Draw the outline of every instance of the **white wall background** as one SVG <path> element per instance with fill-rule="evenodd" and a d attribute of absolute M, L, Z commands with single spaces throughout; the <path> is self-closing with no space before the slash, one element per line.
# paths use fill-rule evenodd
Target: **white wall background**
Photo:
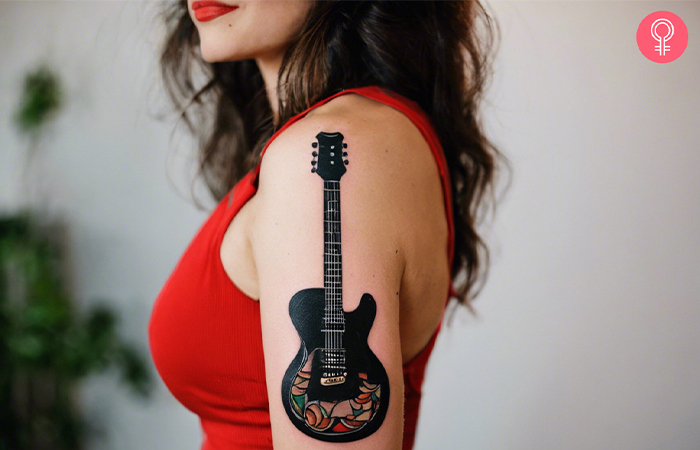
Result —
<path fill-rule="evenodd" d="M 479 320 L 461 313 L 440 336 L 427 376 L 417 449 L 551 450 L 558 449 L 683 450 L 700 448 L 700 88 L 700 4 L 696 2 L 559 2 L 497 1 L 490 5 L 504 33 L 486 111 L 489 134 L 514 165 L 514 181 L 489 234 L 494 260 L 489 282 L 477 302 Z M 111 298 L 123 316 L 122 333 L 147 351 L 147 324 L 154 299 L 188 242 L 207 215 L 190 202 L 193 142 L 168 119 L 161 122 L 154 117 L 166 105 L 157 78 L 156 53 L 161 31 L 154 18 L 155 2 L 60 1 L 50 2 L 4 1 L 0 3 L 0 208 L 11 211 L 26 198 L 19 182 L 25 144 L 9 125 L 25 71 L 46 59 L 59 70 L 67 90 L 67 105 L 42 144 L 42 157 L 33 168 L 52 212 L 70 221 L 76 297 L 83 305 L 97 298 Z M 197 418 L 178 403 L 159 380 L 155 399 L 146 405 L 127 395 L 112 375 L 90 377 L 83 394 L 86 413 L 104 432 L 91 438 L 91 449 L 197 449 L 201 438 Z M 646 61 L 636 47 L 635 34 L 640 20 L 655 10 L 671 10 L 686 22 L 690 39 L 685 55 L 668 65 Z M 199 184 L 199 199 L 209 206 Z"/>

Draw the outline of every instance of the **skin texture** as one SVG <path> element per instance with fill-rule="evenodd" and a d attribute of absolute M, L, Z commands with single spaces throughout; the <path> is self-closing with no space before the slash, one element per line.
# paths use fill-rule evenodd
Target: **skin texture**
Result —
<path fill-rule="evenodd" d="M 238 9 L 206 22 L 197 21 L 192 9 L 192 3 L 196 0 L 188 0 L 189 13 L 200 35 L 200 46 L 203 59 L 208 62 L 236 61 L 250 59 L 255 59 L 262 73 L 276 118 L 276 94 L 274 90 L 277 82 L 277 75 L 284 52 L 293 38 L 298 34 L 313 2 L 309 1 L 275 0 L 222 0 L 221 3 L 238 7 Z"/>
<path fill-rule="evenodd" d="M 403 387 L 402 365 L 416 356 L 429 340 L 441 316 L 449 278 L 446 250 L 447 226 L 437 166 L 425 140 L 407 117 L 390 107 L 354 94 L 345 94 L 316 109 L 281 133 L 269 146 L 262 163 L 258 191 L 243 207 L 227 229 L 221 249 L 222 262 L 231 280 L 252 298 L 260 301 L 264 351 L 273 438 L 275 449 L 321 449 L 342 447 L 349 449 L 401 449 L 403 425 Z M 322 441 L 300 432 L 288 417 L 280 393 L 285 374 L 301 347 L 300 335 L 290 317 L 290 298 L 306 289 L 323 287 L 323 180 L 310 172 L 311 144 L 320 131 L 338 131 L 345 136 L 351 163 L 342 181 L 343 307 L 347 314 L 357 309 L 364 294 L 371 293 L 376 305 L 376 314 L 365 342 L 385 370 L 392 393 L 385 418 L 377 430 L 357 441 L 339 444 Z M 283 54 L 291 38 L 297 33 L 311 2 L 270 1 L 228 2 L 241 8 L 205 23 L 194 21 L 200 34 L 203 57 L 210 62 L 255 59 L 261 71 L 275 117 L 277 76 Z"/>

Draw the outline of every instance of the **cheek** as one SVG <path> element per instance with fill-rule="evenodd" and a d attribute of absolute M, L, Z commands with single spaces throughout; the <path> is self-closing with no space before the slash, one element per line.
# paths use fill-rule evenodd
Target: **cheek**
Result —
<path fill-rule="evenodd" d="M 313 2 L 309 1 L 271 1 L 269 2 L 264 2 L 266 5 L 264 14 L 266 18 L 260 24 L 262 30 L 275 38 L 275 41 L 288 41 L 296 37 L 301 30 L 304 21 Z"/>
<path fill-rule="evenodd" d="M 228 17 L 224 16 L 209 22 L 201 23 L 196 23 L 200 39 L 200 46 L 203 58 L 209 62 L 214 62 L 240 60 L 254 58 L 268 43 L 266 35 L 262 30 L 260 26 L 256 26 L 255 20 L 248 13 L 235 16 L 236 10 Z"/>

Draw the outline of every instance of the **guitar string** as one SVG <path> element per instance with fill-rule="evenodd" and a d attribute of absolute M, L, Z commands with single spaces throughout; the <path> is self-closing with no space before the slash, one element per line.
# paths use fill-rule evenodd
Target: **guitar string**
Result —
<path fill-rule="evenodd" d="M 340 320 L 342 291 L 338 281 L 339 280 L 340 262 L 340 202 L 338 196 L 338 190 L 334 190 L 333 194 L 335 206 L 334 210 L 337 222 L 333 222 L 337 233 L 333 233 L 333 241 L 338 240 L 335 244 L 336 246 L 336 253 L 335 257 L 336 261 L 334 275 L 334 281 L 333 285 L 336 291 L 336 303 L 335 307 L 336 317 L 336 323 L 334 327 L 336 330 L 340 328 Z M 340 333 L 337 331 L 332 333 L 335 337 L 335 347 L 333 350 L 333 360 L 335 363 L 337 373 L 338 351 L 340 348 Z M 334 187 L 338 188 L 339 181 L 336 181 Z"/>
<path fill-rule="evenodd" d="M 335 333 L 336 337 L 336 349 L 334 357 L 336 364 L 336 372 L 340 371 L 339 357 L 342 347 L 342 334 L 340 331 L 342 319 L 342 286 L 340 281 L 341 273 L 341 260 L 342 256 L 341 252 L 340 221 L 340 209 L 339 186 L 339 180 L 336 183 L 336 190 L 334 191 L 335 199 L 336 214 L 337 218 L 336 227 L 337 234 L 333 236 L 337 239 L 337 253 L 336 276 L 337 302 L 336 308 L 337 316 L 337 323 L 336 327 L 339 331 Z"/>
<path fill-rule="evenodd" d="M 341 227 L 339 181 L 337 181 L 335 193 L 336 201 L 336 209 L 337 221 L 336 225 L 337 229 L 337 261 L 336 270 L 337 306 L 337 328 L 340 330 L 342 326 L 343 317 L 342 300 L 342 286 L 341 282 L 342 272 L 342 257 L 340 227 Z M 339 331 L 335 333 L 337 336 L 336 349 L 337 349 L 335 357 L 337 362 L 342 349 L 342 341 L 343 333 Z M 339 372 L 341 369 L 335 369 Z"/>
<path fill-rule="evenodd" d="M 328 280 L 329 295 L 331 298 L 329 298 L 328 307 L 332 308 L 331 304 L 332 299 L 332 288 L 330 284 L 330 268 L 332 265 L 331 259 L 332 247 L 330 236 L 327 241 L 328 243 L 328 250 L 327 248 L 328 256 L 327 258 L 328 262 L 327 274 Z M 328 220 L 327 225 L 327 230 L 330 231 L 331 224 L 330 219 L 331 212 L 330 195 L 330 190 L 327 193 L 327 216 Z M 332 337 L 329 332 L 326 331 L 326 335 L 328 342 L 326 349 L 326 353 L 324 356 L 324 361 L 327 371 L 328 369 L 328 351 L 331 345 L 330 340 Z M 326 330 L 327 330 L 330 324 L 326 323 Z M 327 314 L 332 314 L 332 309 Z"/>
<path fill-rule="evenodd" d="M 325 253 L 324 260 L 326 264 L 324 266 L 324 282 L 328 288 L 328 254 L 329 250 L 328 239 L 326 239 L 326 235 L 324 235 L 324 244 L 325 242 L 324 251 Z M 327 188 L 325 193 L 324 191 L 324 198 L 326 203 L 326 207 L 324 213 L 323 219 L 325 220 L 324 230 L 327 234 L 330 224 L 328 221 L 328 217 L 330 213 L 330 205 L 328 199 L 328 193 Z M 327 349 L 329 344 L 328 339 L 328 331 L 324 335 L 326 345 Z M 326 289 L 326 309 L 328 306 L 329 302 L 328 294 L 328 289 Z M 325 366 L 326 364 L 325 353 L 324 355 L 323 362 Z M 327 329 L 328 323 L 324 323 L 324 329 Z M 325 317 L 329 316 L 327 311 L 326 311 Z M 326 188 L 328 183 L 324 183 Z M 324 369 L 328 370 L 328 368 L 324 367 Z"/>
<path fill-rule="evenodd" d="M 334 270 L 332 274 L 334 294 L 334 316 L 335 314 L 334 322 L 337 322 L 338 318 L 338 304 L 337 306 L 338 290 L 336 272 L 338 265 L 338 247 L 336 241 L 336 234 L 338 223 L 336 222 L 338 205 L 335 197 L 337 191 L 333 190 L 331 196 L 333 199 L 333 219 L 332 226 L 334 232 L 331 234 L 333 242 L 334 248 L 333 256 L 334 260 Z M 332 335 L 334 343 L 333 341 L 332 361 L 335 362 L 336 351 L 337 347 L 337 337 L 338 333 L 336 331 L 337 327 L 337 323 L 334 323 Z"/>
<path fill-rule="evenodd" d="M 340 239 L 336 240 L 336 236 L 340 237 L 340 228 L 339 181 L 325 182 L 327 203 L 326 226 L 326 232 L 330 234 L 330 238 L 325 240 L 329 245 L 327 263 L 326 278 L 331 297 L 327 303 L 331 309 L 326 315 L 330 322 L 326 324 L 326 348 L 329 349 L 325 364 L 327 371 L 333 372 L 334 377 L 342 371 L 338 367 L 344 367 L 344 359 L 342 354 L 342 330 L 344 322 L 341 293 L 343 288 L 340 284 L 341 270 L 340 266 L 342 257 Z M 329 338 L 328 333 L 332 333 Z"/>
<path fill-rule="evenodd" d="M 334 376 L 339 376 L 345 363 L 342 341 L 344 326 L 344 317 L 342 307 L 341 262 L 342 254 L 340 236 L 340 206 L 339 181 L 326 181 L 325 186 L 326 196 L 325 232 L 331 235 L 326 240 L 326 269 L 324 275 L 326 282 L 327 300 L 326 304 L 330 311 L 325 311 L 326 322 L 325 326 L 326 332 L 324 338 L 327 351 L 324 365 L 326 370 Z"/>
<path fill-rule="evenodd" d="M 337 188 L 335 192 L 336 198 L 337 220 L 337 236 L 338 258 L 337 271 L 338 305 L 337 309 L 338 321 L 338 327 L 340 331 L 337 334 L 337 347 L 338 351 L 337 357 L 339 362 L 338 367 L 344 367 L 345 361 L 343 349 L 344 323 L 344 315 L 342 297 L 342 251 L 340 205 L 340 194 L 339 181 L 336 182 Z M 343 369 L 339 368 L 338 370 L 339 374 Z"/>
<path fill-rule="evenodd" d="M 328 190 L 329 206 L 329 237 L 329 247 L 330 256 L 329 260 L 330 264 L 329 271 L 329 284 L 331 295 L 330 303 L 331 311 L 330 310 L 331 323 L 334 319 L 334 301 L 335 295 L 334 286 L 332 283 L 333 279 L 332 274 L 332 270 L 334 267 L 334 253 L 335 249 L 333 243 L 333 236 L 332 232 L 333 228 L 333 195 L 332 190 Z M 330 338 L 330 347 L 326 356 L 326 361 L 328 366 L 329 374 L 330 376 L 330 357 L 334 342 L 334 334 L 332 331 L 328 331 Z M 328 330 L 332 330 L 332 323 L 327 324 Z M 333 189 L 332 188 L 329 181 L 329 189 Z"/>
<path fill-rule="evenodd" d="M 331 313 L 333 323 L 337 319 L 336 312 L 336 299 L 337 295 L 335 282 L 334 271 L 336 267 L 336 254 L 337 250 L 335 244 L 335 238 L 334 234 L 335 226 L 335 209 L 334 198 L 333 183 L 329 183 L 331 189 L 329 193 L 330 203 L 330 213 L 329 215 L 331 220 L 330 224 L 331 260 L 331 270 L 329 274 L 330 275 L 331 289 L 332 294 L 331 299 L 332 308 Z M 329 357 L 329 366 L 332 366 L 333 356 L 335 345 L 335 324 L 331 323 L 330 331 L 331 341 L 331 347 Z M 331 375 L 333 375 L 332 370 L 331 371 Z"/>
<path fill-rule="evenodd" d="M 334 367 L 336 349 L 337 347 L 337 334 L 336 330 L 338 317 L 337 316 L 337 298 L 338 296 L 336 280 L 337 280 L 335 271 L 338 269 L 337 258 L 337 245 L 335 241 L 337 226 L 336 218 L 337 208 L 337 203 L 335 197 L 334 183 L 331 183 L 331 191 L 330 195 L 332 204 L 331 209 L 331 244 L 333 248 L 332 255 L 333 264 L 331 274 L 332 290 L 333 294 L 332 298 L 333 308 L 333 321 L 331 335 L 333 348 L 331 350 L 331 366 Z M 335 370 L 333 370 L 333 375 L 335 375 Z"/>
<path fill-rule="evenodd" d="M 326 287 L 327 298 L 325 315 L 326 319 L 324 324 L 325 332 L 326 349 L 324 353 L 324 368 L 328 373 L 329 369 L 329 356 L 333 337 L 331 333 L 333 318 L 334 320 L 333 301 L 334 291 L 331 282 L 331 271 L 333 266 L 332 221 L 332 192 L 330 186 L 330 182 L 325 181 L 326 212 L 325 217 L 326 221 L 325 228 L 326 233 L 325 238 L 326 265 L 325 269 Z"/>

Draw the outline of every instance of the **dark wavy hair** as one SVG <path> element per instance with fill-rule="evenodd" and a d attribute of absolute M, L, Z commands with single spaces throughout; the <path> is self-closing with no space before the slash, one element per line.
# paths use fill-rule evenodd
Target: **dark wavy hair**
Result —
<path fill-rule="evenodd" d="M 284 54 L 278 82 L 278 123 L 274 123 L 263 79 L 254 60 L 208 63 L 201 58 L 198 32 L 188 13 L 186 0 L 182 0 L 167 7 L 161 14 L 168 30 L 160 58 L 161 72 L 167 93 L 192 134 L 200 140 L 199 171 L 215 199 L 220 200 L 238 180 L 254 167 L 267 140 L 292 117 L 318 101 L 343 89 L 372 85 L 386 88 L 414 101 L 428 114 L 443 146 L 450 172 L 455 230 L 455 255 L 451 273 L 457 300 L 475 314 L 470 302 L 481 291 L 488 271 L 489 250 L 476 229 L 489 205 L 495 210 L 494 184 L 499 160 L 509 163 L 484 134 L 479 116 L 483 93 L 491 72 L 492 51 L 498 26 L 478 1 L 315 1 L 297 37 Z M 490 193 L 491 202 L 485 202 L 485 193 Z M 482 283 L 476 291 L 475 285 L 480 279 Z M 203 121 L 196 126 L 193 118 Z"/>

